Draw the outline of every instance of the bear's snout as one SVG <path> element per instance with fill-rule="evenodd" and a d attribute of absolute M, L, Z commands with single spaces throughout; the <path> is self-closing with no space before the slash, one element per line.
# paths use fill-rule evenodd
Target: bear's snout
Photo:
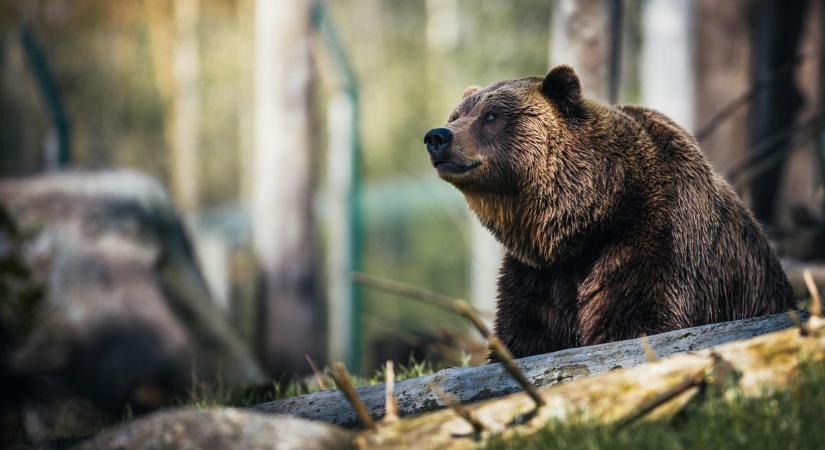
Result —
<path fill-rule="evenodd" d="M 442 127 L 429 130 L 424 137 L 424 142 L 426 145 L 428 153 L 435 159 L 438 160 L 443 158 L 445 151 L 450 145 L 453 139 L 453 134 L 449 129 Z"/>

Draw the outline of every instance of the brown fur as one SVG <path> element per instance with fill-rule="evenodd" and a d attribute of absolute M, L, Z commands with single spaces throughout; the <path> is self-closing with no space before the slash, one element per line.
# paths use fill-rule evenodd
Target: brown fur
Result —
<path fill-rule="evenodd" d="M 546 77 L 505 81 L 480 89 L 469 89 L 446 125 L 454 137 L 442 160 L 473 168 L 461 174 L 438 170 L 441 177 L 459 188 L 480 220 L 508 249 L 500 273 L 496 333 L 518 357 L 584 345 L 591 345 L 709 323 L 746 318 L 785 311 L 793 306 L 790 285 L 758 224 L 727 183 L 714 173 L 691 135 L 660 113 L 638 106 L 606 106 L 582 97 L 576 74 L 567 66 L 556 67 Z"/>

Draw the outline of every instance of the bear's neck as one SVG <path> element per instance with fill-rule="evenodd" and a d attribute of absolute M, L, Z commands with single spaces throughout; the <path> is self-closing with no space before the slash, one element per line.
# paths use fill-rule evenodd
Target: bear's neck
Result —
<path fill-rule="evenodd" d="M 525 264 L 535 267 L 546 267 L 557 262 L 560 243 L 553 237 L 558 236 L 548 225 L 546 218 L 535 203 L 518 197 L 488 193 L 480 194 L 476 193 L 470 194 L 465 193 L 465 198 L 469 206 L 483 224 L 507 250 L 510 254 Z"/>
<path fill-rule="evenodd" d="M 633 217 L 634 224 L 617 227 L 615 223 L 599 220 L 587 223 L 575 223 L 558 216 L 552 216 L 549 199 L 536 195 L 503 196 L 498 194 L 465 194 L 465 199 L 482 224 L 497 238 L 511 255 L 526 265 L 537 268 L 545 268 L 561 263 L 574 263 L 579 258 L 598 253 L 612 242 L 623 239 L 636 232 L 639 228 L 650 227 L 650 218 L 644 213 L 627 210 L 627 217 Z M 606 218 L 615 216 L 607 213 Z M 624 233 L 616 233 L 620 228 Z"/>

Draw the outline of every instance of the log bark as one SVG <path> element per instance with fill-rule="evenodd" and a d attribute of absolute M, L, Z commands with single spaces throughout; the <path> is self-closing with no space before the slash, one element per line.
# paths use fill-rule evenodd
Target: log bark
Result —
<path fill-rule="evenodd" d="M 432 381 L 464 403 L 503 396 L 521 390 L 500 364 L 490 364 L 481 367 L 444 369 L 432 375 L 397 382 L 395 388 L 400 414 L 406 416 L 443 408 L 444 404 L 432 391 L 428 384 Z M 568 350 L 518 359 L 518 364 L 529 380 L 538 387 L 544 387 L 593 375 L 605 373 L 614 369 L 632 367 L 647 362 L 641 338 Z M 765 317 L 713 324 L 669 332 L 648 337 L 649 346 L 659 358 L 707 348 L 753 337 L 794 326 L 793 320 L 786 313 Z M 302 396 L 253 406 L 253 410 L 289 415 L 349 426 L 357 424 L 355 412 L 342 393 L 331 389 Z M 359 387 L 358 392 L 373 417 L 381 417 L 384 413 L 384 385 L 379 384 Z"/>
<path fill-rule="evenodd" d="M 697 386 L 704 380 L 713 383 L 714 378 L 744 396 L 762 396 L 789 385 L 802 362 L 811 363 L 825 361 L 825 321 L 815 316 L 806 325 L 805 336 L 796 328 L 777 332 L 740 342 L 734 342 L 711 349 L 686 354 L 614 373 L 605 374 L 546 389 L 541 392 L 547 406 L 533 410 L 533 401 L 522 392 L 503 399 L 492 400 L 468 407 L 469 412 L 487 431 L 479 435 L 473 433 L 473 426 L 450 410 L 441 411 L 383 426 L 376 432 L 363 431 L 355 439 L 360 448 L 381 449 L 423 448 L 458 449 L 476 448 L 491 436 L 528 436 L 538 431 L 550 421 L 574 422 L 591 421 L 621 425 L 637 418 L 667 417 L 677 411 L 698 392 Z M 514 420 L 531 411 L 529 420 Z M 663 399 L 654 406 L 652 399 Z"/>

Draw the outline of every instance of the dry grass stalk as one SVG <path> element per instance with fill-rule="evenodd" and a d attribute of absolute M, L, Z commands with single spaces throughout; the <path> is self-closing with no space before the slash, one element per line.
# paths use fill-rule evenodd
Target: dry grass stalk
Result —
<path fill-rule="evenodd" d="M 444 403 L 448 406 L 458 415 L 471 425 L 476 436 L 485 430 L 485 426 L 476 418 L 472 414 L 468 409 L 464 407 L 456 397 L 443 391 L 433 379 L 428 384 L 428 385 L 436 396 Z"/>
<path fill-rule="evenodd" d="M 352 274 L 355 281 L 377 289 L 420 300 L 455 312 L 468 320 L 488 342 L 493 355 L 500 361 L 508 372 L 535 402 L 537 408 L 544 405 L 544 401 L 538 393 L 537 389 L 529 382 L 523 372 L 517 366 L 512 355 L 500 340 L 494 336 L 473 307 L 461 299 L 454 299 L 413 286 L 387 280 L 361 273 Z"/>
<path fill-rule="evenodd" d="M 803 272 L 803 278 L 805 282 L 811 297 L 810 312 L 811 316 L 818 317 L 822 317 L 822 307 L 821 300 L 819 292 L 812 275 L 809 269 L 805 269 Z"/>
<path fill-rule="evenodd" d="M 375 430 L 375 423 L 373 419 L 370 415 L 362 399 L 358 394 L 350 381 L 350 376 L 345 366 L 342 362 L 338 361 L 334 363 L 334 369 L 332 373 L 333 378 L 338 388 L 342 392 L 352 405 L 363 427 L 371 430 Z"/>
<path fill-rule="evenodd" d="M 376 289 L 421 301 L 439 307 L 454 310 L 453 302 L 453 298 L 417 287 L 407 284 L 388 280 L 378 277 L 362 273 L 353 273 L 353 280 L 358 283 L 372 287 Z"/>
<path fill-rule="evenodd" d="M 643 336 L 641 339 L 641 343 L 645 357 L 647 362 L 655 362 L 659 359 L 658 357 L 650 345 L 647 336 Z"/>
<path fill-rule="evenodd" d="M 457 299 L 452 302 L 454 311 L 455 311 L 460 315 L 466 318 L 478 331 L 485 339 L 489 339 L 492 334 L 475 309 L 470 305 L 464 301 L 459 299 Z"/>
<path fill-rule="evenodd" d="M 394 383 L 395 379 L 394 370 L 394 365 L 393 361 L 389 360 L 386 362 L 385 373 L 385 411 L 384 422 L 390 422 L 398 420 L 398 407 L 397 400 L 394 393 Z"/>
<path fill-rule="evenodd" d="M 501 362 L 504 367 L 534 402 L 537 408 L 543 406 L 545 402 L 534 385 L 530 382 L 516 364 L 511 353 L 497 337 L 491 335 L 488 339 L 492 351 L 496 358 Z"/>
<path fill-rule="evenodd" d="M 317 384 L 318 384 L 320 390 L 326 390 L 327 388 L 322 374 L 312 358 L 307 354 L 305 354 L 305 358 L 311 368 L 312 371 Z"/>
<path fill-rule="evenodd" d="M 691 389 L 700 387 L 704 383 L 705 377 L 705 370 L 702 370 L 692 375 L 688 376 L 680 383 L 672 388 L 658 394 L 643 404 L 636 410 L 616 423 L 616 429 L 620 430 L 634 423 L 650 413 L 658 407 L 672 400 Z"/>
<path fill-rule="evenodd" d="M 353 273 L 353 280 L 358 283 L 386 292 L 402 296 L 427 303 L 431 305 L 450 310 L 463 316 L 465 314 L 456 305 L 457 301 L 466 304 L 463 300 L 460 300 L 411 285 L 405 283 L 401 283 L 362 273 Z M 494 315 L 485 311 L 483 314 L 485 317 Z"/>

